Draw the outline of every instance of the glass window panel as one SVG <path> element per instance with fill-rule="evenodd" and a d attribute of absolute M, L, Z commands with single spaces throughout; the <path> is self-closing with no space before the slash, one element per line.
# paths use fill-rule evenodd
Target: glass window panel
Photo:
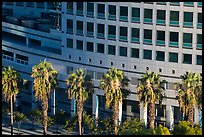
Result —
<path fill-rule="evenodd" d="M 76 2 L 77 6 L 77 10 L 83 11 L 83 2 Z"/>
<path fill-rule="evenodd" d="M 157 31 L 157 40 L 160 40 L 165 41 L 165 31 Z"/>
<path fill-rule="evenodd" d="M 140 29 L 138 28 L 132 28 L 132 37 L 140 38 L 139 37 L 140 31 L 139 33 Z"/>
<path fill-rule="evenodd" d="M 178 38 L 179 34 L 178 32 L 170 32 L 170 41 L 177 42 L 178 42 Z"/>
<path fill-rule="evenodd" d="M 73 10 L 73 2 L 67 2 L 67 9 Z"/>
<path fill-rule="evenodd" d="M 69 19 L 67 19 L 67 28 L 73 29 L 73 20 Z"/>
<path fill-rule="evenodd" d="M 202 13 L 198 13 L 198 23 L 202 23 Z"/>
<path fill-rule="evenodd" d="M 144 9 L 144 18 L 147 18 L 152 19 L 152 9 Z"/>
<path fill-rule="evenodd" d="M 109 5 L 109 14 L 114 15 L 116 15 L 116 6 L 114 5 Z"/>
<path fill-rule="evenodd" d="M 184 12 L 184 22 L 193 22 L 193 12 Z"/>
<path fill-rule="evenodd" d="M 152 39 L 152 30 L 150 30 L 144 29 L 144 39 Z"/>
<path fill-rule="evenodd" d="M 88 2 L 87 3 L 87 11 L 92 12 L 94 12 L 94 3 Z"/>
<path fill-rule="evenodd" d="M 68 37 L 67 42 L 67 47 L 69 48 L 73 48 L 73 39 L 69 39 Z"/>
<path fill-rule="evenodd" d="M 87 22 L 87 31 L 92 32 L 94 31 L 94 24 L 90 22 Z"/>
<path fill-rule="evenodd" d="M 190 33 L 183 33 L 183 42 L 186 43 L 192 43 L 192 34 Z"/>
<path fill-rule="evenodd" d="M 108 45 L 108 54 L 113 55 L 115 55 L 116 51 L 116 47 L 113 45 Z"/>
<path fill-rule="evenodd" d="M 196 56 L 197 58 L 196 64 L 198 65 L 202 65 L 202 55 L 198 55 Z"/>
<path fill-rule="evenodd" d="M 192 64 L 192 54 L 183 54 L 183 63 L 186 64 Z"/>
<path fill-rule="evenodd" d="M 82 50 L 83 50 L 83 41 L 79 40 L 77 40 L 77 49 Z"/>
<path fill-rule="evenodd" d="M 170 11 L 170 20 L 173 21 L 179 21 L 179 11 Z"/>
<path fill-rule="evenodd" d="M 178 53 L 169 52 L 169 62 L 176 62 L 177 64 L 178 60 Z"/>
<path fill-rule="evenodd" d="M 120 56 L 123 56 L 127 57 L 127 47 L 120 47 Z"/>
<path fill-rule="evenodd" d="M 135 58 L 139 58 L 139 49 L 133 48 L 131 48 L 131 57 Z"/>
<path fill-rule="evenodd" d="M 98 13 L 100 13 L 104 14 L 105 12 L 105 5 L 103 4 L 98 4 Z"/>
<path fill-rule="evenodd" d="M 165 61 L 165 52 L 161 51 L 156 51 L 156 60 L 159 61 Z"/>
<path fill-rule="evenodd" d="M 104 44 L 99 44 L 98 42 L 97 47 L 97 52 L 100 53 L 104 53 Z"/>
<path fill-rule="evenodd" d="M 128 16 L 128 7 L 126 7 L 120 6 L 120 16 Z"/>
<path fill-rule="evenodd" d="M 127 27 L 120 27 L 120 36 L 126 36 L 127 38 Z"/>
<path fill-rule="evenodd" d="M 152 50 L 142 50 L 144 51 L 143 55 L 143 59 L 147 59 L 152 60 Z"/>
<path fill-rule="evenodd" d="M 197 44 L 202 44 L 202 34 L 197 34 Z"/>
<path fill-rule="evenodd" d="M 132 8 L 132 17 L 140 17 L 140 8 Z"/>
<path fill-rule="evenodd" d="M 87 42 L 87 51 L 93 52 L 94 50 L 94 43 L 92 42 Z"/>
<path fill-rule="evenodd" d="M 98 24 L 98 33 L 103 33 L 104 35 L 104 24 Z"/>
<path fill-rule="evenodd" d="M 77 30 L 83 30 L 83 21 L 77 21 Z"/>
<path fill-rule="evenodd" d="M 116 35 L 116 26 L 109 25 L 108 28 L 108 34 Z"/>
<path fill-rule="evenodd" d="M 157 10 L 157 19 L 164 20 L 165 20 L 165 14 L 166 14 L 165 10 Z"/>

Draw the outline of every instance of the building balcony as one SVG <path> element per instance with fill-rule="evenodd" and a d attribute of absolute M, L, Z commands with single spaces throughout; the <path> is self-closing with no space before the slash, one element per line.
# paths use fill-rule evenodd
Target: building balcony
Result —
<path fill-rule="evenodd" d="M 170 41 L 169 44 L 169 46 L 178 47 L 178 42 L 176 42 Z"/>
<path fill-rule="evenodd" d="M 97 37 L 100 38 L 104 39 L 105 37 L 104 33 L 99 33 L 98 32 Z"/>
<path fill-rule="evenodd" d="M 185 27 L 193 27 L 193 22 L 184 22 L 183 25 Z"/>
<path fill-rule="evenodd" d="M 170 25 L 175 26 L 179 26 L 179 21 L 171 21 L 170 19 Z"/>
<path fill-rule="evenodd" d="M 152 40 L 150 39 L 144 39 L 144 42 L 142 43 L 148 44 L 152 44 Z"/>
<path fill-rule="evenodd" d="M 165 45 L 165 41 L 161 40 L 157 40 L 156 43 L 156 45 Z"/>
<path fill-rule="evenodd" d="M 108 34 L 108 39 L 116 40 L 114 39 L 116 39 L 116 35 L 110 34 Z"/>
<path fill-rule="evenodd" d="M 88 11 L 87 12 L 87 17 L 94 17 L 94 12 Z"/>
<path fill-rule="evenodd" d="M 131 37 L 131 42 L 134 43 L 139 43 L 139 38 L 135 37 Z"/>
<path fill-rule="evenodd" d="M 73 14 L 73 9 L 67 9 L 67 13 L 69 14 Z"/>
<path fill-rule="evenodd" d="M 73 29 L 71 28 L 67 28 L 67 33 L 72 34 L 73 34 Z"/>
<path fill-rule="evenodd" d="M 140 22 L 140 18 L 138 17 L 132 17 L 131 23 L 132 22 Z"/>
<path fill-rule="evenodd" d="M 157 24 L 165 25 L 165 20 L 163 20 L 157 19 Z"/>
<path fill-rule="evenodd" d="M 87 36 L 89 37 L 93 37 L 94 35 L 94 33 L 90 31 L 87 31 Z"/>
<path fill-rule="evenodd" d="M 192 48 L 192 43 L 183 43 L 183 47 L 190 48 Z"/>
<path fill-rule="evenodd" d="M 126 16 L 120 16 L 120 21 L 128 21 L 128 17 Z"/>
<path fill-rule="evenodd" d="M 77 33 L 75 34 L 79 35 L 83 35 L 83 30 L 77 30 Z"/>
<path fill-rule="evenodd" d="M 105 19 L 105 14 L 103 13 L 98 13 L 97 16 L 97 18 L 101 19 Z"/>
<path fill-rule="evenodd" d="M 127 41 L 128 40 L 127 36 L 119 36 L 119 40 L 122 41 Z"/>
<path fill-rule="evenodd" d="M 79 10 L 77 10 L 76 14 L 80 16 L 83 16 L 83 11 Z"/>
<path fill-rule="evenodd" d="M 144 18 L 144 23 L 152 23 L 152 19 L 148 18 Z"/>
<path fill-rule="evenodd" d="M 196 46 L 197 49 L 202 49 L 202 44 L 197 44 L 197 48 Z"/>
<path fill-rule="evenodd" d="M 116 20 L 116 15 L 109 14 L 108 17 L 109 20 Z"/>
<path fill-rule="evenodd" d="M 197 26 L 197 28 L 202 29 L 202 23 L 198 23 Z"/>
<path fill-rule="evenodd" d="M 14 61 L 14 58 L 10 56 L 3 54 L 2 55 L 3 59 L 9 60 L 10 61 Z"/>

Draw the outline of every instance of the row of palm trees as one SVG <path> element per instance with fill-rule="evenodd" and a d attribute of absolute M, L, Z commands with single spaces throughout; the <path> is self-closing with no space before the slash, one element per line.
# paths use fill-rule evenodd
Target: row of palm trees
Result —
<path fill-rule="evenodd" d="M 105 90 L 106 104 L 106 108 L 112 106 L 113 112 L 114 128 L 114 132 L 116 136 L 118 134 L 119 114 L 119 103 L 130 94 L 130 90 L 128 88 L 130 80 L 124 75 L 123 71 L 117 69 L 117 68 L 113 68 L 108 70 L 106 74 L 103 75 L 100 81 L 100 89 Z M 33 66 L 31 75 L 34 79 L 34 84 L 33 88 L 35 93 L 35 97 L 42 102 L 42 109 L 44 118 L 43 125 L 43 132 L 45 136 L 47 133 L 47 124 L 48 118 L 47 114 L 48 106 L 48 99 L 51 92 L 58 84 L 58 75 L 57 71 L 53 68 L 52 64 L 44 60 L 44 61 L 35 66 Z M 193 109 L 196 104 L 202 109 L 202 79 L 200 75 L 195 73 L 190 72 L 185 74 L 181 76 L 182 80 L 182 83 L 176 83 L 175 85 L 179 95 L 177 95 L 180 107 L 183 113 L 187 116 L 188 120 L 193 127 Z M 139 98 L 140 104 L 144 103 L 144 108 L 147 108 L 149 106 L 150 113 L 149 122 L 149 127 L 154 130 L 155 114 L 155 103 L 157 102 L 161 103 L 164 97 L 164 90 L 162 86 L 163 80 L 161 80 L 160 76 L 154 72 L 147 72 L 143 74 L 139 80 L 139 83 L 136 90 Z M 93 89 L 94 85 L 92 80 L 90 76 L 86 74 L 83 69 L 78 69 L 70 75 L 67 80 L 67 89 L 66 91 L 69 99 L 74 98 L 77 104 L 77 113 L 79 129 L 79 134 L 82 135 L 82 115 L 84 102 L 91 96 L 94 91 Z M 20 76 L 19 73 L 14 70 L 9 66 L 8 69 L 4 68 L 2 80 L 2 84 L 3 94 L 6 100 L 10 101 L 11 123 L 11 134 L 13 134 L 13 101 L 15 101 L 15 98 L 19 91 Z"/>

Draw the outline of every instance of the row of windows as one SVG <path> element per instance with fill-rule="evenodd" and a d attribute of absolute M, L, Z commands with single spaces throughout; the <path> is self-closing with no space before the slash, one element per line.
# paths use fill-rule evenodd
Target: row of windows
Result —
<path fill-rule="evenodd" d="M 16 58 L 14 58 L 14 53 L 9 51 L 2 50 L 2 58 L 10 61 L 14 61 L 20 64 L 27 65 L 28 65 L 28 58 L 29 57 L 25 56 L 19 54 L 16 54 Z"/>
<path fill-rule="evenodd" d="M 193 23 L 193 18 L 196 18 L 193 16 L 193 12 L 183 12 L 183 27 L 193 27 L 193 24 L 197 24 L 197 28 L 202 28 L 202 13 L 198 13 L 197 21 Z M 170 11 L 169 15 L 170 19 L 169 25 L 172 26 L 179 26 L 180 18 L 179 11 Z M 159 25 L 166 25 L 166 10 L 157 10 L 156 24 Z M 141 8 L 132 7 L 131 14 L 131 22 L 136 22 L 134 23 L 140 22 L 140 13 L 143 8 L 139 9 Z M 151 24 L 153 23 L 153 9 L 144 9 L 144 23 Z M 122 21 L 128 22 L 128 7 L 122 6 L 120 6 L 119 15 L 119 20 Z M 109 21 L 110 20 L 116 20 L 116 6 L 114 5 L 108 5 L 108 13 L 107 13 Z M 105 4 L 97 4 L 98 9 L 97 10 L 97 18 L 101 19 L 105 19 Z M 87 11 L 86 16 L 90 17 L 94 17 L 94 3 L 87 2 Z M 76 5 L 77 8 L 75 9 L 77 10 L 76 14 L 80 16 L 84 16 L 84 7 L 83 2 L 77 2 Z M 73 14 L 73 2 L 68 2 L 67 5 L 67 13 L 69 14 Z"/>
<path fill-rule="evenodd" d="M 12 5 L 20 6 L 24 6 L 24 3 L 26 7 L 30 7 L 34 8 L 35 3 L 36 3 L 36 7 L 39 8 L 44 8 L 45 6 L 45 2 L 3 2 L 3 5 L 5 3 L 6 5 L 10 5 L 14 6 Z M 47 8 L 50 8 L 50 2 L 47 2 Z"/>
<path fill-rule="evenodd" d="M 83 43 L 84 42 L 80 40 L 76 40 L 76 49 L 81 50 L 85 50 L 86 47 L 86 52 L 87 51 L 94 52 L 94 44 L 93 42 L 87 42 L 85 47 Z M 163 51 L 156 51 L 156 56 L 155 60 L 160 61 L 165 61 L 165 52 Z M 190 54 L 183 54 L 183 59 L 182 63 L 187 64 L 192 64 L 192 55 Z M 130 57 L 133 58 L 142 58 L 140 57 L 139 56 L 139 49 L 135 48 L 130 48 Z M 169 62 L 173 62 L 178 63 L 178 53 L 169 52 Z M 143 59 L 152 60 L 152 50 L 145 50 L 144 48 L 143 53 Z M 112 55 L 116 55 L 116 46 L 112 45 L 107 45 L 107 54 Z M 98 53 L 105 53 L 105 45 L 100 43 L 97 43 L 96 45 L 96 49 L 95 51 Z M 127 47 L 121 47 L 120 45 L 119 50 L 119 56 L 127 57 L 128 49 Z M 198 65 L 202 65 L 202 55 L 197 55 L 196 58 L 196 64 Z M 73 39 L 67 39 L 67 47 L 69 48 L 73 48 Z"/>
<path fill-rule="evenodd" d="M 107 37 L 110 40 L 114 40 L 118 39 L 121 41 L 127 42 L 128 40 L 128 33 L 129 35 L 128 29 L 130 32 L 131 37 L 130 41 L 133 43 L 140 43 L 140 35 L 141 31 L 140 28 L 130 28 L 130 30 L 128 28 L 128 27 L 119 26 L 119 27 L 112 25 L 107 25 L 108 28 Z M 193 39 L 195 40 L 192 33 L 182 33 L 183 35 L 183 43 L 182 47 L 188 48 L 192 48 Z M 169 46 L 178 47 L 179 45 L 179 32 L 175 32 L 171 31 L 169 33 Z M 152 39 L 153 35 L 152 30 L 148 29 L 144 29 L 143 32 L 143 43 L 146 44 L 152 45 L 153 43 Z M 160 30 L 156 30 L 156 45 L 165 45 L 166 38 L 165 33 L 166 35 L 165 31 Z M 82 35 L 83 37 L 85 28 L 83 22 L 84 21 L 78 21 L 77 19 L 76 24 L 76 32 L 74 32 L 78 35 Z M 97 24 L 97 38 L 105 39 L 105 25 L 103 24 Z M 87 22 L 86 25 L 87 32 L 86 36 L 90 37 L 94 37 L 94 23 L 90 22 Z M 74 30 L 73 20 L 69 19 L 67 19 L 67 33 L 72 34 L 73 34 L 75 29 Z M 202 34 L 197 34 L 197 44 L 196 48 L 198 49 L 202 49 Z M 119 29 L 119 38 L 117 38 L 116 31 L 116 29 Z"/>

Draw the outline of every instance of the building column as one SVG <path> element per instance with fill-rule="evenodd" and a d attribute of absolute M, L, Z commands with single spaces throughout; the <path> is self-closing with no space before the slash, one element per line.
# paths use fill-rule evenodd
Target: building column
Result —
<path fill-rule="evenodd" d="M 170 105 L 166 105 L 166 126 L 170 128 L 171 130 L 173 128 L 174 122 L 174 107 Z"/>
<path fill-rule="evenodd" d="M 56 102 L 55 93 L 55 89 L 51 91 L 51 114 L 55 115 L 56 109 Z"/>
<path fill-rule="evenodd" d="M 72 117 L 76 115 L 76 101 L 73 97 L 71 100 L 71 115 Z"/>
<path fill-rule="evenodd" d="M 142 121 L 146 124 L 144 125 L 147 126 L 147 108 L 148 107 L 144 108 L 144 103 L 141 103 L 140 108 L 140 121 Z"/>
<path fill-rule="evenodd" d="M 198 124 L 199 120 L 199 111 L 197 106 L 195 106 L 194 109 L 194 123 L 197 124 Z"/>
<path fill-rule="evenodd" d="M 122 122 L 122 102 L 119 101 L 119 126 Z"/>
<path fill-rule="evenodd" d="M 96 121 L 96 125 L 97 124 L 98 116 L 98 111 L 99 103 L 98 96 L 95 92 L 92 96 L 92 100 L 93 98 L 92 103 L 93 101 L 92 106 L 92 114 Z"/>

